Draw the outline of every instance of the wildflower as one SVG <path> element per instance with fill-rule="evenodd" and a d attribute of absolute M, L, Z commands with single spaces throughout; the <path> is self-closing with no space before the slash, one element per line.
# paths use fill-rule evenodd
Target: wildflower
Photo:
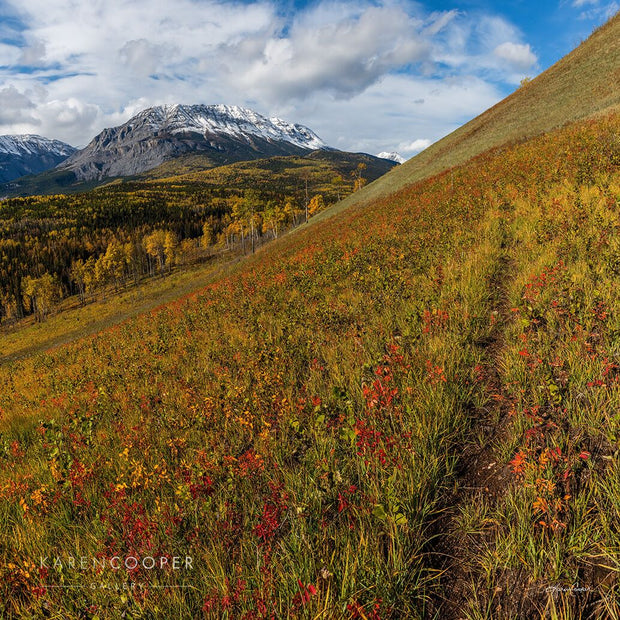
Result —
<path fill-rule="evenodd" d="M 534 509 L 538 510 L 544 513 L 548 513 L 548 502 L 543 498 L 539 496 L 535 501 L 533 505 Z"/>
<path fill-rule="evenodd" d="M 433 365 L 431 361 L 427 360 L 426 364 L 427 372 L 427 378 L 431 384 L 435 385 L 441 382 L 447 383 L 447 380 L 443 368 L 437 365 Z"/>
<path fill-rule="evenodd" d="M 300 591 L 293 599 L 293 606 L 295 607 L 300 604 L 305 605 L 310 601 L 311 597 L 317 594 L 318 592 L 314 585 L 310 584 L 304 586 L 303 582 L 299 579 L 297 580 Z"/>
<path fill-rule="evenodd" d="M 517 475 L 523 474 L 525 469 L 525 465 L 527 461 L 525 453 L 521 449 L 510 462 L 513 472 Z"/>

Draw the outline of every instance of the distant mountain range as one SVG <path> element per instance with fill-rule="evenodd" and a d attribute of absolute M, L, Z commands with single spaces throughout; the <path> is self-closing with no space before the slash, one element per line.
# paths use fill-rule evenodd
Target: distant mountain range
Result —
<path fill-rule="evenodd" d="M 54 167 L 65 160 L 77 150 L 73 147 L 59 140 L 52 140 L 36 135 L 5 135 L 0 137 L 0 182 L 7 182 L 25 175 L 41 173 Z"/>
<path fill-rule="evenodd" d="M 29 148 L 33 158 L 28 169 L 17 162 L 19 139 L 34 138 L 25 136 L 7 137 L 6 173 L 0 180 L 5 183 L 4 190 L 5 195 L 19 195 L 88 189 L 111 179 L 122 177 L 134 177 L 150 171 L 157 171 L 165 162 L 183 161 L 190 157 L 203 170 L 231 163 L 282 156 L 302 156 L 318 151 L 339 152 L 327 146 L 311 129 L 299 124 L 292 124 L 277 118 L 268 118 L 246 108 L 223 105 L 177 105 L 151 107 L 144 110 L 122 125 L 104 130 L 83 149 L 77 150 L 60 142 L 38 138 L 41 147 L 36 150 L 33 142 Z M 378 162 L 384 159 L 399 161 L 397 154 L 384 153 L 378 158 L 371 155 L 366 156 Z M 55 160 L 43 146 L 47 143 L 56 145 Z"/>

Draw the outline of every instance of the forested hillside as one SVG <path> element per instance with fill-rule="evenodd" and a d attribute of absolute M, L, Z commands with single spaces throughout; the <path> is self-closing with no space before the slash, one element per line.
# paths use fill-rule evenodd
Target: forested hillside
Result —
<path fill-rule="evenodd" d="M 302 222 L 391 168 L 394 164 L 366 156 L 327 151 L 306 157 L 279 157 L 224 166 L 213 170 L 149 181 L 141 180 L 114 183 L 90 192 L 75 194 L 13 198 L 0 202 L 0 325 L 33 314 L 41 321 L 56 309 L 61 299 L 78 294 L 82 302 L 108 291 L 117 291 L 150 275 L 167 273 L 175 265 L 205 260 L 224 251 L 245 253 Z"/>

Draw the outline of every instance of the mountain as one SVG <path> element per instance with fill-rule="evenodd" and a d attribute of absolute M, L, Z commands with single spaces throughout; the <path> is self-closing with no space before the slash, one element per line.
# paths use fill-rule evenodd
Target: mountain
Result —
<path fill-rule="evenodd" d="M 49 170 L 65 160 L 77 150 L 75 148 L 61 141 L 48 139 L 37 135 L 5 135 L 0 137 L 0 182 L 8 182 L 25 175 L 39 173 Z"/>
<path fill-rule="evenodd" d="M 394 161 L 362 153 L 349 153 L 328 147 L 313 131 L 302 125 L 289 123 L 277 118 L 267 118 L 250 110 L 234 106 L 214 105 L 198 105 L 192 106 L 174 105 L 148 108 L 119 127 L 105 130 L 95 137 L 85 149 L 76 152 L 55 169 L 24 177 L 3 187 L 3 195 L 12 196 L 81 192 L 87 191 L 114 179 L 131 177 L 132 180 L 165 178 L 208 170 L 233 163 L 287 157 L 311 157 L 330 160 L 348 174 L 350 164 L 365 163 L 364 177 L 369 181 L 375 180 L 394 166 Z"/>
<path fill-rule="evenodd" d="M 399 164 L 405 163 L 406 159 L 396 152 L 382 152 L 376 155 L 379 158 L 389 160 Z"/>
<path fill-rule="evenodd" d="M 61 166 L 61 170 L 73 172 L 77 181 L 101 180 L 105 178 L 135 175 L 151 169 L 165 162 L 187 154 L 204 154 L 210 161 L 212 166 L 266 157 L 303 154 L 314 150 L 327 148 L 324 142 L 308 128 L 298 124 L 291 124 L 277 118 L 267 118 L 248 109 L 235 106 L 215 105 L 173 105 L 148 108 L 118 127 L 106 129 L 93 139 L 87 147 L 73 155 Z"/>
<path fill-rule="evenodd" d="M 447 136 L 433 144 L 401 166 L 396 166 L 389 174 L 352 195 L 337 208 L 341 209 L 391 194 L 403 187 L 463 163 L 487 150 L 537 136 L 574 121 L 617 108 L 620 102 L 620 12 L 574 50 L 547 70 L 500 102 Z"/>

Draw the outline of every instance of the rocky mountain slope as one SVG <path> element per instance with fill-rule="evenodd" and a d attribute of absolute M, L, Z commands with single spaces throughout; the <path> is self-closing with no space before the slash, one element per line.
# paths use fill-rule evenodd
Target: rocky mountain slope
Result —
<path fill-rule="evenodd" d="M 297 155 L 327 147 L 319 137 L 308 128 L 297 124 L 291 124 L 277 118 L 267 118 L 248 109 L 235 106 L 215 105 L 173 105 L 153 107 L 143 111 L 119 127 L 106 129 L 93 139 L 86 148 L 76 153 L 63 164 L 62 168 L 74 173 L 78 181 L 98 180 L 103 178 L 135 175 L 153 168 L 167 161 L 189 153 L 207 155 L 214 165 L 274 156 Z"/>
<path fill-rule="evenodd" d="M 2 135 L 0 139 L 0 182 L 8 182 L 24 175 L 40 173 L 55 167 L 75 152 L 75 148 L 61 141 L 48 139 L 37 135 Z"/>

